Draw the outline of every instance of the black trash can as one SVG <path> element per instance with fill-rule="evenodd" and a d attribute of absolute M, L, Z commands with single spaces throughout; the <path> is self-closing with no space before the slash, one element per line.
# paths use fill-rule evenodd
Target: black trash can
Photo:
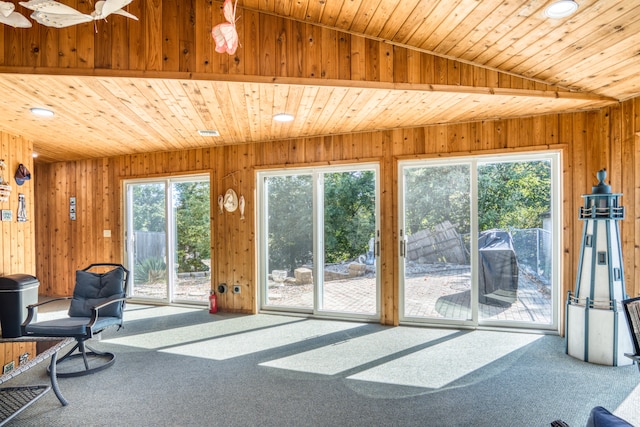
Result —
<path fill-rule="evenodd" d="M 38 292 L 39 282 L 36 277 L 25 274 L 16 274 L 0 277 L 0 322 L 3 338 L 15 338 L 21 336 L 21 325 L 27 317 L 27 306 L 38 302 Z"/>

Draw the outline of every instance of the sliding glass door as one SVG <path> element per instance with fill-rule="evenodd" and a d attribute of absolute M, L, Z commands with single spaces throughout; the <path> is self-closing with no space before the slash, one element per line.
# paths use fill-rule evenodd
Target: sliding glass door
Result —
<path fill-rule="evenodd" d="M 471 230 L 471 165 L 467 163 L 457 164 L 419 164 L 403 166 L 403 224 L 401 231 L 401 248 L 403 279 L 403 314 L 405 318 L 439 319 L 454 320 L 464 323 L 472 320 L 470 236 Z"/>
<path fill-rule="evenodd" d="M 557 329 L 559 274 L 559 201 L 559 154 L 551 154 L 467 158 L 448 161 L 409 161 L 400 163 L 400 217 L 401 321 L 464 325 L 488 325 Z"/>
<path fill-rule="evenodd" d="M 209 175 L 174 178 L 125 181 L 126 227 L 126 245 L 127 265 L 133 277 L 131 296 L 136 299 L 167 303 L 176 302 L 206 304 L 211 287 L 210 278 L 211 245 L 210 240 L 210 202 Z"/>
<path fill-rule="evenodd" d="M 378 251 L 377 214 L 377 165 L 360 165 L 356 167 L 334 167 L 266 172 L 258 174 L 259 232 L 259 267 L 261 308 L 265 310 L 302 312 L 346 317 L 379 318 L 379 305 L 376 260 Z"/>

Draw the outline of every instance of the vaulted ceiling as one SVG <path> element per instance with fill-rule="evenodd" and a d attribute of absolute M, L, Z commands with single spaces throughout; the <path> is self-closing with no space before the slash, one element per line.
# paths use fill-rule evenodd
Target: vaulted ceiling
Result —
<path fill-rule="evenodd" d="M 596 109 L 640 95 L 640 1 L 577 0 L 578 12 L 565 19 L 548 19 L 543 12 L 552 0 L 507 1 L 501 0 L 238 0 L 237 23 L 241 46 L 233 56 L 213 52 L 211 27 L 223 21 L 220 2 L 135 0 L 124 9 L 140 18 L 138 22 L 119 16 L 109 17 L 108 21 L 52 30 L 35 23 L 31 29 L 0 28 L 0 41 L 4 46 L 0 61 L 0 129 L 32 140 L 40 161 L 46 162 L 303 137 L 308 137 Z M 34 105 L 55 110 L 53 118 L 36 118 L 27 113 Z M 274 113 L 291 112 L 296 119 L 288 124 L 272 121 Z M 91 9 L 85 0 L 60 1 L 73 7 Z M 220 137 L 202 137 L 197 130 L 218 130 Z M 16 5 L 16 10 L 29 17 L 29 11 Z"/>

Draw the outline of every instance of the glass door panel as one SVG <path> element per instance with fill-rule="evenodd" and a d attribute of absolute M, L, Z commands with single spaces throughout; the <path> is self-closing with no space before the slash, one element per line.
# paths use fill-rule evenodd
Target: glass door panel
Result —
<path fill-rule="evenodd" d="M 403 281 L 402 317 L 430 319 L 441 321 L 471 321 L 472 315 L 471 296 L 472 292 L 470 248 L 470 217 L 471 213 L 470 174 L 470 164 L 403 167 L 403 197 L 404 205 L 401 246 Z"/>
<path fill-rule="evenodd" d="M 314 306 L 313 249 L 313 197 L 312 174 L 266 177 L 264 182 L 265 196 L 266 228 L 263 232 L 267 240 L 266 245 L 267 258 L 266 272 L 268 276 L 265 299 L 265 305 L 272 306 L 286 307 L 312 310 Z"/>
<path fill-rule="evenodd" d="M 128 192 L 129 198 L 130 225 L 128 233 L 129 259 L 128 265 L 133 278 L 132 297 L 168 301 L 167 246 L 166 215 L 166 187 L 162 181 L 128 185 Z"/>
<path fill-rule="evenodd" d="M 211 286 L 210 269 L 211 265 L 210 212 L 210 187 L 208 179 L 199 181 L 191 179 L 186 182 L 172 182 L 173 216 L 175 234 L 174 243 L 174 258 L 175 284 L 172 288 L 172 301 L 181 302 L 207 304 Z"/>
<path fill-rule="evenodd" d="M 377 313 L 376 246 L 376 211 L 375 194 L 376 190 L 375 173 L 371 170 L 323 173 L 324 205 L 323 225 L 324 235 L 324 269 L 318 309 L 323 310 L 359 314 L 373 315 Z"/>
<path fill-rule="evenodd" d="M 358 165 L 357 167 L 343 166 L 264 172 L 258 175 L 259 234 L 258 239 L 261 308 L 269 310 L 292 311 L 348 317 L 373 319 L 379 317 L 379 296 L 376 265 L 379 243 L 377 227 L 378 204 L 377 199 L 378 177 L 376 165 Z"/>
<path fill-rule="evenodd" d="M 557 329 L 558 319 L 559 257 L 559 157 L 559 153 L 544 153 L 458 159 L 450 164 L 442 161 L 409 161 L 400 163 L 400 218 L 401 320 L 430 323 L 460 323 L 476 325 L 547 329 Z"/>
<path fill-rule="evenodd" d="M 552 325 L 552 214 L 551 160 L 526 160 L 521 161 L 478 163 L 478 287 L 479 317 L 481 324 L 492 321 L 513 322 L 527 322 L 542 325 Z"/>
<path fill-rule="evenodd" d="M 211 249 L 210 238 L 210 191 L 208 176 L 180 177 L 161 179 L 130 181 L 125 183 L 127 221 L 126 234 L 127 264 L 133 276 L 133 283 L 131 297 L 142 300 L 150 300 L 156 302 L 178 302 L 206 304 L 211 287 L 210 276 Z"/>

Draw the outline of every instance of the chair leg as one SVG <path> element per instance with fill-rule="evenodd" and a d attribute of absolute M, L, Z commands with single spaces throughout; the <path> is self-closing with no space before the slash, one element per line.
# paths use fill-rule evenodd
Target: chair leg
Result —
<path fill-rule="evenodd" d="M 85 344 L 84 340 L 78 342 L 79 346 L 79 353 L 82 355 L 84 364 L 85 366 L 85 370 L 89 370 L 89 363 L 87 357 L 86 351 Z"/>
<path fill-rule="evenodd" d="M 61 358 L 56 361 L 57 370 L 57 377 L 61 378 L 82 376 L 97 372 L 107 368 L 115 362 L 115 354 L 108 352 L 102 352 L 94 349 L 85 343 L 86 340 L 78 339 L 75 346 Z M 79 368 L 73 369 L 72 365 L 72 361 L 80 357 L 82 358 L 84 369 Z M 67 366 L 67 369 L 60 369 L 62 366 Z M 46 371 L 51 372 L 49 366 Z"/>

